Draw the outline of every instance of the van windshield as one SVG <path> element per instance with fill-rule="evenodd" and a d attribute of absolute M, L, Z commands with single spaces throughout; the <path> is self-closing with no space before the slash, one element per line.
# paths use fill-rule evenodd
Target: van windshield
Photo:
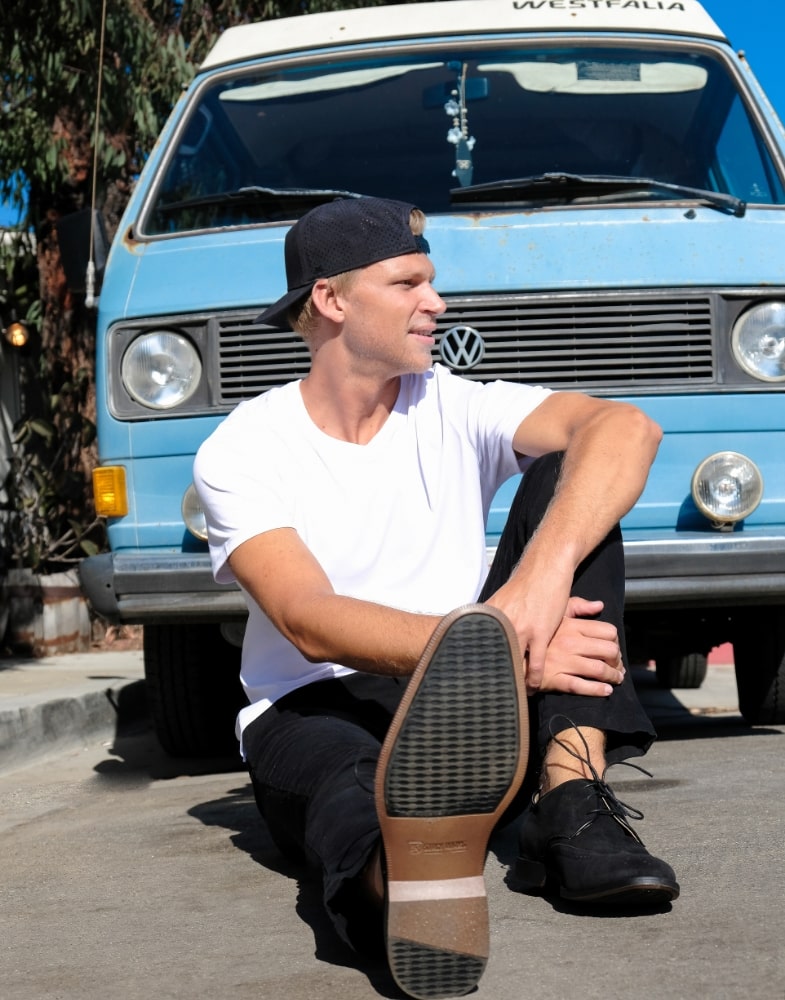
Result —
<path fill-rule="evenodd" d="M 634 49 L 586 44 L 579 47 L 489 48 L 368 59 L 292 66 L 264 73 L 223 74 L 202 90 L 182 127 L 138 234 L 158 235 L 294 219 L 321 201 L 348 195 L 374 195 L 412 201 L 431 214 L 471 203 L 470 190 L 493 190 L 493 208 L 560 204 L 557 190 L 537 180 L 563 174 L 587 182 L 569 185 L 569 201 L 587 204 L 608 200 L 609 184 L 588 183 L 593 178 L 642 179 L 658 183 L 615 185 L 612 200 L 685 200 L 691 189 L 730 197 L 746 204 L 785 204 L 784 186 L 760 131 L 748 111 L 728 68 L 703 50 L 657 46 Z"/>

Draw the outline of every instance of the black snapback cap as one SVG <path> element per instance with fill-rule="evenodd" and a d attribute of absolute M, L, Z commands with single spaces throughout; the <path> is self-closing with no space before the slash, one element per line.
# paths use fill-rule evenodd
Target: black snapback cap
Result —
<path fill-rule="evenodd" d="M 287 315 L 289 309 L 308 294 L 318 279 L 330 277 L 387 259 L 412 253 L 428 253 L 430 249 L 424 237 L 413 235 L 409 222 L 414 205 L 393 200 L 369 197 L 342 199 L 318 206 L 307 213 L 292 226 L 285 238 L 285 263 L 288 291 L 257 317 L 254 322 L 280 328 L 288 326 Z"/>

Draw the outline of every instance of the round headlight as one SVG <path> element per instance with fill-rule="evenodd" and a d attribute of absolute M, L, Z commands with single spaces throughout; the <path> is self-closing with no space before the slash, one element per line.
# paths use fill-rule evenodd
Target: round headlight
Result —
<path fill-rule="evenodd" d="M 716 523 L 735 523 L 749 516 L 759 506 L 763 491 L 763 481 L 760 471 L 750 459 L 736 452 L 724 451 L 707 457 L 696 469 L 692 481 L 692 495 L 697 507 L 706 516 Z"/>
<path fill-rule="evenodd" d="M 204 511 L 194 485 L 190 484 L 184 493 L 181 504 L 181 511 L 184 523 L 189 532 L 200 540 L 206 541 L 208 536 Z"/>
<path fill-rule="evenodd" d="M 736 361 L 747 372 L 759 380 L 773 382 L 785 381 L 785 302 L 774 301 L 758 305 L 744 313 L 735 323 L 732 334 L 732 348 Z"/>
<path fill-rule="evenodd" d="M 151 409 L 168 409 L 183 403 L 191 397 L 198 387 L 202 370 L 199 354 L 190 340 L 180 334 L 168 331 L 156 331 L 139 336 L 127 348 L 121 362 L 121 377 L 125 387 L 134 400 Z"/>

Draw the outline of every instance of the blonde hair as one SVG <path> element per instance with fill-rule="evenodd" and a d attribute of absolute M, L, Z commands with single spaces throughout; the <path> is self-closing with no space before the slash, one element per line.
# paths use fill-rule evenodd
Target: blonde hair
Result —
<path fill-rule="evenodd" d="M 291 307 L 286 316 L 292 329 L 308 343 L 316 328 L 320 315 L 314 304 L 312 296 L 310 292 L 305 298 Z M 332 288 L 339 293 L 345 293 L 350 287 L 352 282 L 360 269 L 355 269 L 350 271 L 343 272 L 328 279 Z M 426 224 L 426 216 L 419 208 L 413 208 L 410 214 L 409 225 L 413 235 L 418 236 L 423 235 Z"/>

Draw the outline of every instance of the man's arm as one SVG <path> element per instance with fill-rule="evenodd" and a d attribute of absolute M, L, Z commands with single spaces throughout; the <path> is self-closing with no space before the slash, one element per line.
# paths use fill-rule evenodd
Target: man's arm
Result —
<path fill-rule="evenodd" d="M 311 662 L 335 662 L 367 672 L 398 676 L 411 674 L 439 620 L 439 616 L 415 614 L 336 594 L 317 560 L 292 528 L 280 528 L 260 534 L 241 544 L 230 556 L 230 565 L 239 582 L 285 637 Z M 598 609 L 576 599 L 558 630 L 548 654 L 542 687 L 597 696 L 610 694 L 610 685 L 620 683 L 623 677 L 614 629 L 605 623 L 577 619 L 577 615 L 594 613 Z"/>
<path fill-rule="evenodd" d="M 238 546 L 230 556 L 229 563 L 239 583 L 259 605 L 278 630 L 311 662 L 333 662 L 368 672 L 401 676 L 411 674 L 440 618 L 435 616 L 415 614 L 336 594 L 322 567 L 293 528 L 279 528 L 255 536 Z"/>
<path fill-rule="evenodd" d="M 516 452 L 535 457 L 558 450 L 565 453 L 561 477 L 552 503 L 511 577 L 488 601 L 510 617 L 528 660 L 527 681 L 530 691 L 542 687 L 547 648 L 564 619 L 575 570 L 640 497 L 662 436 L 659 426 L 635 406 L 571 393 L 557 393 L 549 397 L 521 423 L 513 439 Z"/>

